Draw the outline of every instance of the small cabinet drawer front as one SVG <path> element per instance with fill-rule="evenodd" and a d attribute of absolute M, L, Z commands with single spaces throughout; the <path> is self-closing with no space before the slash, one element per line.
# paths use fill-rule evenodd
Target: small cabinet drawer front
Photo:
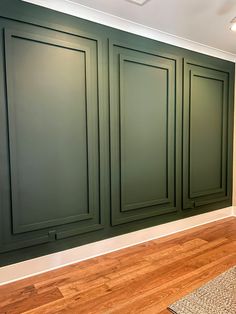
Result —
<path fill-rule="evenodd" d="M 217 69 L 211 68 L 185 61 L 184 66 L 184 111 L 183 134 L 183 208 L 185 209 L 197 207 L 223 201 L 229 199 L 228 182 L 227 184 L 228 175 L 227 171 L 228 167 L 228 129 L 229 125 L 228 121 L 229 109 L 229 73 Z"/>
<path fill-rule="evenodd" d="M 99 158 L 98 69 L 98 53 L 99 43 L 94 39 L 77 37 L 28 26 L 23 29 L 4 27 L 4 44 L 5 58 L 1 58 L 2 65 L 6 70 L 5 80 L 6 84 L 6 100 L 10 169 L 10 203 L 6 217 L 10 218 L 11 234 L 5 234 L 5 238 L 9 244 L 14 246 L 14 241 L 20 238 L 20 246 L 49 241 L 54 238 L 58 239 L 102 228 L 102 224 L 100 204 Z"/>
<path fill-rule="evenodd" d="M 175 60 L 166 58 L 164 56 L 154 55 L 119 44 L 110 43 L 110 87 L 111 97 L 110 101 L 111 127 L 111 180 L 112 202 L 112 224 L 114 225 L 176 211 L 175 198 L 175 110 L 176 103 L 175 90 Z"/>

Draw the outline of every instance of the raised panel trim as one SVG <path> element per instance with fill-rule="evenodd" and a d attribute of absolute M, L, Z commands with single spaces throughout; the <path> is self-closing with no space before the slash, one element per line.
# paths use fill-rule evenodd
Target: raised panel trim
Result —
<path fill-rule="evenodd" d="M 56 240 L 58 240 L 82 234 L 94 231 L 99 230 L 103 228 L 103 225 L 99 223 L 94 223 L 94 224 L 84 227 L 70 228 L 72 229 L 62 231 L 58 231 L 56 234 Z"/>
<path fill-rule="evenodd" d="M 224 71 L 220 68 L 213 68 L 209 67 L 205 64 L 197 64 L 191 61 L 183 59 L 185 83 L 184 81 L 184 89 L 188 91 L 188 95 L 184 94 L 184 121 L 185 125 L 184 129 L 188 128 L 187 135 L 184 130 L 183 137 L 184 141 L 183 152 L 183 158 L 185 163 L 190 159 L 190 117 L 191 95 L 191 85 L 193 76 L 195 76 L 222 82 L 223 97 L 222 98 L 222 131 L 221 144 L 222 148 L 221 161 L 221 187 L 214 189 L 209 189 L 205 191 L 197 192 L 192 192 L 190 185 L 190 163 L 187 162 L 187 166 L 183 167 L 183 209 L 190 209 L 218 202 L 226 201 L 228 199 L 227 182 L 227 153 L 228 142 L 227 137 L 227 121 L 229 104 L 228 103 L 228 89 L 225 87 L 229 80 L 229 73 Z M 186 193 L 186 189 L 188 186 L 187 195 Z M 189 106 L 185 106 L 188 102 Z M 228 106 L 224 106 L 225 103 Z"/>
<path fill-rule="evenodd" d="M 18 249 L 25 248 L 23 247 L 28 247 L 36 245 L 38 245 L 50 242 L 50 239 L 49 234 L 44 234 L 46 235 L 42 235 L 35 238 L 31 238 L 27 240 L 16 241 L 11 243 L 5 243 L 3 242 L 0 247 L 0 254 L 3 253 L 4 253 Z"/>
<path fill-rule="evenodd" d="M 121 168 L 120 177 L 120 199 L 122 199 L 122 194 L 123 194 L 121 182 L 122 180 L 122 151 L 124 150 L 122 146 L 122 136 L 121 132 L 122 128 L 122 108 L 124 105 L 123 84 L 122 81 L 124 69 L 123 68 L 125 62 L 129 62 L 147 66 L 159 69 L 165 71 L 167 74 L 167 87 L 169 84 L 169 71 L 171 71 L 171 66 L 167 65 L 163 67 L 154 62 L 148 62 L 140 58 L 136 58 L 124 55 L 125 54 L 119 54 L 119 84 L 120 88 L 119 101 L 119 134 L 120 142 L 119 140 L 120 160 L 120 170 Z M 120 210 L 122 212 L 130 211 L 132 210 L 144 208 L 150 206 L 165 204 L 172 203 L 168 196 L 170 195 L 169 176 L 169 165 L 167 161 L 166 170 L 166 198 L 160 199 L 156 199 L 144 202 L 128 204 L 121 205 Z M 166 150 L 168 153 L 168 148 L 169 142 L 168 133 L 169 131 L 167 126 L 166 133 L 167 142 L 166 145 Z M 167 109 L 167 113 L 169 106 L 169 97 L 167 97 L 167 104 L 166 102 Z"/>
<path fill-rule="evenodd" d="M 173 192 L 173 201 L 165 199 L 159 200 L 157 204 L 151 201 L 146 203 L 132 204 L 131 207 L 126 207 L 121 209 L 120 205 L 117 209 L 117 202 L 121 203 L 121 199 L 118 200 L 113 186 L 111 186 L 111 193 L 112 211 L 111 222 L 113 226 L 146 218 L 170 213 L 178 211 L 176 204 L 176 191 Z M 159 54 L 153 51 L 149 52 L 144 49 L 138 49 L 138 47 L 126 46 L 128 45 L 122 43 L 109 41 L 109 67 L 110 71 L 109 80 L 109 85 L 114 87 L 114 84 L 111 70 L 113 67 L 113 52 L 114 47 L 118 48 L 125 49 L 131 53 L 135 52 L 146 55 L 150 57 L 155 57 L 164 64 L 166 69 L 173 70 L 172 76 L 175 79 L 177 63 L 179 59 L 169 55 Z M 110 108 L 111 154 L 111 182 L 116 188 L 120 185 L 120 181 L 114 173 L 113 167 L 120 163 L 116 152 L 118 147 L 116 143 L 114 143 L 114 137 L 118 143 L 120 148 L 120 136 L 117 135 L 115 126 L 117 122 L 114 119 L 114 110 L 117 112 L 114 108 Z M 146 61 L 142 57 L 138 58 L 122 53 L 120 53 L 116 56 L 119 57 L 119 66 L 122 60 L 130 60 L 142 64 L 161 68 L 163 67 L 154 62 L 150 61 L 150 63 Z M 110 104 L 115 103 L 114 94 L 111 89 L 110 98 Z M 173 113 L 174 124 L 176 127 L 176 108 Z M 144 212 L 141 212 L 146 204 L 150 206 L 150 208 Z M 176 95 L 174 95 L 173 102 L 175 108 L 176 106 Z M 175 152 L 175 158 L 173 167 L 176 169 L 176 149 Z M 173 81 L 173 88 L 176 93 L 176 82 Z M 170 155 L 168 158 L 168 165 L 172 160 Z M 175 174 L 174 172 L 173 184 L 175 187 Z M 171 139 L 175 143 L 176 139 L 175 136 Z M 172 67 L 169 62 L 174 62 Z M 119 117 L 118 125 L 120 126 L 120 119 Z M 168 191 L 168 197 L 172 194 Z M 161 209 L 158 205 L 164 205 Z M 138 211 L 134 213 L 135 209 Z"/>
<path fill-rule="evenodd" d="M 152 200 L 143 202 L 128 204 L 123 205 L 120 210 L 122 212 L 126 212 L 138 209 L 146 208 L 147 207 L 152 206 L 165 204 L 169 204 L 170 202 L 170 200 L 168 199 L 155 199 L 157 200 Z"/>
<path fill-rule="evenodd" d="M 90 177 L 95 172 L 94 158 L 90 157 L 88 152 L 89 148 L 88 129 L 88 106 L 90 102 L 90 94 L 88 91 L 88 85 L 86 80 L 85 88 L 86 98 L 86 134 L 88 169 L 87 168 L 88 186 L 88 213 L 84 214 L 75 215 L 68 217 L 24 225 L 20 225 L 18 217 L 18 212 L 16 209 L 18 201 L 17 190 L 17 177 L 12 174 L 17 174 L 17 167 L 16 163 L 13 159 L 15 155 L 15 148 L 11 140 L 10 143 L 11 161 L 13 160 L 10 164 L 12 178 L 11 183 L 12 198 L 11 202 L 12 206 L 12 226 L 14 234 L 42 229 L 54 226 L 94 219 L 95 216 L 94 211 L 94 200 L 94 186 L 92 189 L 92 181 Z M 8 116 L 14 117 L 13 98 L 13 89 L 11 77 L 13 72 L 12 63 L 9 59 L 12 49 L 11 42 L 12 38 L 17 38 L 54 46 L 66 49 L 69 49 L 84 53 L 86 79 L 91 78 L 91 71 L 89 63 L 91 56 L 90 48 L 81 44 L 72 43 L 45 36 L 38 35 L 33 33 L 23 32 L 11 29 L 4 29 L 5 43 L 5 52 L 6 58 L 5 62 L 6 70 L 7 94 L 7 102 Z M 8 118 L 9 128 L 10 131 L 9 135 L 9 139 L 16 140 L 16 133 L 14 123 L 11 123 L 11 119 Z M 99 187 L 95 189 L 99 190 Z M 99 208 L 100 206 L 100 200 L 99 202 Z"/>
<path fill-rule="evenodd" d="M 217 81 L 222 83 L 222 98 L 221 111 L 222 115 L 221 120 L 221 127 L 222 131 L 221 142 L 221 170 L 220 168 L 221 173 L 221 177 L 220 188 L 210 189 L 203 191 L 195 192 L 191 191 L 191 181 L 189 184 L 189 196 L 191 199 L 193 198 L 210 195 L 214 194 L 225 193 L 225 173 L 223 173 L 223 171 L 225 160 L 225 156 L 223 148 L 224 141 L 225 125 L 224 121 L 225 116 L 224 111 L 225 111 L 224 104 L 226 99 L 225 90 L 225 83 L 226 85 L 225 75 L 223 78 L 222 73 L 214 73 L 214 75 L 210 73 L 210 70 L 208 70 L 208 73 L 204 75 L 201 71 L 197 70 L 190 70 L 190 74 L 189 81 L 190 79 L 189 104 L 189 114 L 191 110 L 192 100 L 192 90 L 191 86 L 193 78 L 193 77 L 197 77 L 201 78 L 206 79 Z M 190 148 L 190 144 L 189 147 L 189 162 L 190 160 L 189 169 L 189 174 L 191 177 L 191 165 Z M 189 139 L 190 137 L 191 129 L 190 116 L 189 117 Z M 203 203 L 201 202 L 195 202 L 195 207 L 198 204 Z M 202 70 L 205 71 L 205 69 Z"/>
<path fill-rule="evenodd" d="M 122 53 L 123 56 L 130 57 L 127 53 L 128 52 L 137 52 L 141 54 L 145 54 L 151 57 L 154 57 L 160 61 L 164 62 L 167 61 L 166 64 L 168 67 L 168 61 L 172 61 L 176 63 L 178 61 L 182 61 L 182 57 L 180 55 L 176 54 L 169 53 L 167 49 L 161 49 L 161 47 L 157 47 L 160 49 L 152 49 L 149 47 L 148 49 L 143 45 L 136 44 L 136 42 L 131 42 L 133 43 L 127 42 L 122 42 L 118 40 L 108 39 L 109 45 L 109 59 L 112 60 L 110 52 L 111 53 L 114 47 L 124 49 L 128 51 L 125 53 L 127 54 Z"/>
<path fill-rule="evenodd" d="M 158 205 L 150 206 L 148 213 L 133 213 L 135 210 L 122 212 L 122 216 L 113 213 L 112 222 L 112 226 L 114 226 L 127 223 L 129 222 L 133 222 L 137 220 L 141 220 L 147 218 L 151 218 L 156 216 L 160 216 L 177 212 L 179 210 L 173 206 L 169 207 L 164 204 L 164 205 L 161 209 Z M 140 208 L 136 210 L 142 210 L 144 208 Z"/>

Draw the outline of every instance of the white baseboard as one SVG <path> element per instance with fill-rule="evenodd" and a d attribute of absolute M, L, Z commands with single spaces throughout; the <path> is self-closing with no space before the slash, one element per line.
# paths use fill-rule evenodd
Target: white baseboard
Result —
<path fill-rule="evenodd" d="M 165 236 L 185 230 L 214 221 L 233 216 L 236 216 L 236 207 L 232 206 L 223 209 L 179 220 L 129 233 L 89 244 L 63 251 L 25 261 L 0 268 L 0 286 L 12 282 L 62 267 L 114 251 Z"/>

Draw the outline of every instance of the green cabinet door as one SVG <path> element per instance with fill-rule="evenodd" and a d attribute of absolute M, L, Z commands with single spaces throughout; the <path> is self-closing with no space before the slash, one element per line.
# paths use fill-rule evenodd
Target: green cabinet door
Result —
<path fill-rule="evenodd" d="M 4 250 L 45 242 L 102 228 L 102 222 L 100 204 L 99 161 L 98 66 L 98 55 L 99 43 L 91 38 L 82 38 L 58 33 L 54 31 L 27 25 L 21 28 L 14 28 L 14 23 L 10 24 L 8 28 L 4 23 L 4 53 L 1 57 L 1 68 L 6 68 L 5 78 L 6 90 L 5 99 L 8 137 L 10 182 L 9 202 L 4 205 Z"/>
<path fill-rule="evenodd" d="M 183 135 L 183 208 L 188 209 L 225 201 L 230 198 L 230 189 L 228 168 L 229 170 L 229 156 L 228 145 L 230 146 L 229 132 L 230 128 L 229 117 L 229 84 L 229 73 L 222 70 L 208 67 L 185 60 L 184 65 L 184 112 Z"/>
<path fill-rule="evenodd" d="M 110 43 L 110 90 L 111 100 L 110 104 L 111 146 L 111 189 L 112 211 L 112 224 L 116 225 L 158 215 L 176 211 L 175 170 L 176 157 L 175 152 L 175 112 L 176 108 L 175 87 L 175 71 L 176 61 L 157 54 L 148 53 L 140 49 L 131 47 L 118 43 Z"/>

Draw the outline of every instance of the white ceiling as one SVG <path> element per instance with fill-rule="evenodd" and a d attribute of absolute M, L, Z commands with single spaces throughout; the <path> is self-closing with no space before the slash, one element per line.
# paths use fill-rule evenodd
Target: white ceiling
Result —
<path fill-rule="evenodd" d="M 130 0 L 22 0 L 47 7 L 53 9 L 111 26 L 132 32 L 144 36 L 178 45 L 186 48 L 221 57 L 235 60 L 236 56 L 236 32 L 230 31 L 230 22 L 236 15 L 236 0 L 149 0 L 142 6 L 130 2 Z M 203 44 L 200 48 L 195 43 Z M 185 42 L 181 39 L 187 39 L 188 43 Z M 143 29 L 140 25 L 147 27 Z M 169 37 L 168 33 L 174 35 Z M 127 20 L 134 23 L 127 23 Z M 204 45 L 209 46 L 204 48 Z"/>
<path fill-rule="evenodd" d="M 73 0 L 72 2 L 80 4 L 132 21 L 156 29 L 185 38 L 226 51 L 231 53 L 236 54 L 236 34 L 229 29 L 230 22 L 236 15 L 236 0 L 149 0 L 145 5 L 141 6 L 133 4 L 126 0 Z"/>

